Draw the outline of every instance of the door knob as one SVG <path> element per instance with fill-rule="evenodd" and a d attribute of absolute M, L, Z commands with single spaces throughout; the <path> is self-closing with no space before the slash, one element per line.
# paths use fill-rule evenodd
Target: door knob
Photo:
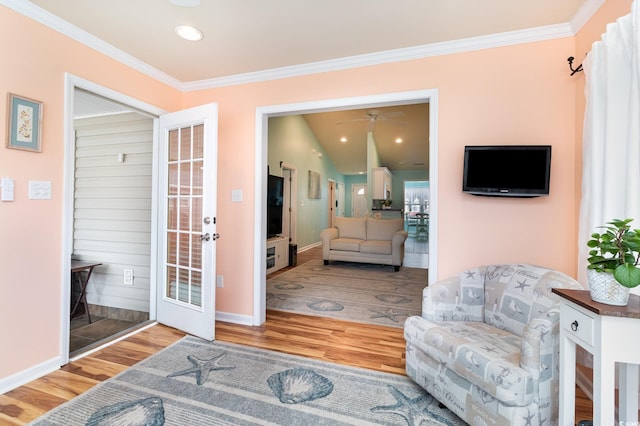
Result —
<path fill-rule="evenodd" d="M 207 216 L 207 218 L 206 216 L 203 220 L 204 224 L 208 224 L 207 225 L 211 223 L 211 218 Z"/>
<path fill-rule="evenodd" d="M 205 235 L 201 235 L 201 241 L 209 241 L 211 238 L 210 234 L 208 233 L 203 234 Z"/>

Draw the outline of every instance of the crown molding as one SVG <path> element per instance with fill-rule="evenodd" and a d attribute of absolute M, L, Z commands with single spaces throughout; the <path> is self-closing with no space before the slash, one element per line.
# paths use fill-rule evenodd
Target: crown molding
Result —
<path fill-rule="evenodd" d="M 378 52 L 335 59 L 215 78 L 188 82 L 182 82 L 140 60 L 39 7 L 30 2 L 22 0 L 0 0 L 1 4 L 89 47 L 146 75 L 183 92 L 201 90 L 301 76 L 401 61 L 408 61 L 430 57 L 547 40 L 574 36 L 578 29 L 582 27 L 606 0 L 587 0 L 570 22 L 527 29 L 406 48 Z"/>
<path fill-rule="evenodd" d="M 157 69 L 127 53 L 60 18 L 32 3 L 28 1 L 20 0 L 0 0 L 0 4 L 5 6 L 56 31 L 105 55 L 161 82 L 182 91 L 182 82 Z"/>
<path fill-rule="evenodd" d="M 581 7 L 572 18 L 569 23 L 571 27 L 574 34 L 577 34 L 579 31 L 597 11 L 605 2 L 605 0 L 586 0 Z"/>
<path fill-rule="evenodd" d="M 354 68 L 394 62 L 414 60 L 423 58 L 526 43 L 573 36 L 574 34 L 569 24 L 565 23 L 522 30 L 501 33 L 413 47 L 378 52 L 304 64 L 230 76 L 190 82 L 182 84 L 184 91 L 191 91 L 258 82 Z"/>

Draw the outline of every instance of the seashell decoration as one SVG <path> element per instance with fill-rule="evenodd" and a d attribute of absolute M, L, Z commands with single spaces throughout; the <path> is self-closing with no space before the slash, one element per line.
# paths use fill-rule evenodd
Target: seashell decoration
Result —
<path fill-rule="evenodd" d="M 345 307 L 339 303 L 333 301 L 325 300 L 320 302 L 308 303 L 307 306 L 311 309 L 317 311 L 322 311 L 326 312 L 331 311 L 335 312 L 336 311 L 342 311 Z"/>
<path fill-rule="evenodd" d="M 304 286 L 300 284 L 294 283 L 281 283 L 279 284 L 275 284 L 275 288 L 282 290 L 299 290 L 304 288 Z"/>
<path fill-rule="evenodd" d="M 274 374 L 268 378 L 267 382 L 274 394 L 282 403 L 289 404 L 296 404 L 325 397 L 333 392 L 333 383 L 325 377 L 318 374 L 312 370 L 304 368 L 296 368 L 287 370 Z"/>
<path fill-rule="evenodd" d="M 145 399 L 130 401 L 125 401 L 101 408 L 91 415 L 87 421 L 85 426 L 131 425 L 129 426 L 161 426 L 165 424 L 164 409 L 163 404 L 161 399 L 157 397 L 151 397 Z"/>
<path fill-rule="evenodd" d="M 405 303 L 411 302 L 411 299 L 401 295 L 389 294 L 380 294 L 375 296 L 375 298 L 383 302 L 396 304 Z"/>

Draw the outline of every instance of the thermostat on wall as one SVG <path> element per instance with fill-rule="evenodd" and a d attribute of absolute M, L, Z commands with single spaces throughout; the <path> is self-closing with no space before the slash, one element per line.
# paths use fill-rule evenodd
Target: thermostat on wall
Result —
<path fill-rule="evenodd" d="M 28 181 L 29 195 L 29 199 L 52 199 L 52 192 L 51 187 L 52 189 L 51 181 Z"/>

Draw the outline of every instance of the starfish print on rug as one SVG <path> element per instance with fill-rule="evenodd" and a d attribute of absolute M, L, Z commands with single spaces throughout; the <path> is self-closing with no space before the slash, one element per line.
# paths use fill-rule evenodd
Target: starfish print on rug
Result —
<path fill-rule="evenodd" d="M 376 313 L 369 318 L 375 319 L 373 318 L 387 318 L 396 323 L 400 322 L 399 321 L 398 317 L 403 317 L 407 315 L 401 313 L 395 312 L 393 308 L 388 308 L 390 309 L 383 310 L 379 310 L 369 309 L 370 311 Z"/>
<path fill-rule="evenodd" d="M 199 359 L 192 355 L 188 355 L 187 358 L 193 365 L 193 367 L 169 374 L 167 377 L 175 377 L 195 373 L 196 382 L 199 386 L 203 384 L 207 381 L 211 371 L 226 370 L 234 369 L 237 367 L 227 366 L 222 366 L 218 365 L 221 358 L 227 354 L 224 352 L 210 359 L 203 360 Z"/>
<path fill-rule="evenodd" d="M 437 420 L 449 425 L 452 423 L 446 418 L 430 410 L 428 406 L 432 397 L 424 394 L 414 398 L 410 398 L 405 395 L 395 387 L 391 385 L 387 385 L 387 389 L 396 400 L 397 404 L 370 408 L 372 412 L 387 412 L 398 415 L 404 418 L 409 426 L 420 426 L 424 420 Z"/>

